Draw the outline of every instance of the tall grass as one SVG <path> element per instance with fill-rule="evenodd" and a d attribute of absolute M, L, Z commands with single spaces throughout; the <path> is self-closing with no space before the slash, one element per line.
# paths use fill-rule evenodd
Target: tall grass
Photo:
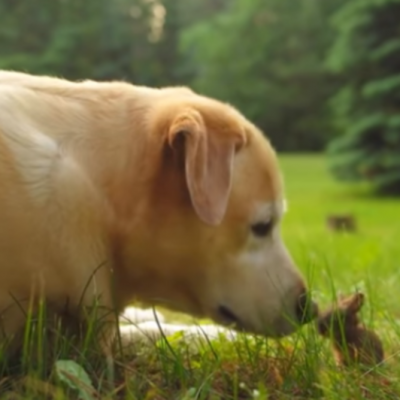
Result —
<path fill-rule="evenodd" d="M 185 340 L 181 334 L 175 334 L 166 341 L 162 339 L 146 346 L 140 344 L 116 358 L 116 374 L 112 389 L 104 385 L 106 363 L 100 352 L 94 352 L 95 339 L 86 336 L 83 350 L 61 335 L 61 330 L 54 329 L 57 340 L 49 341 L 49 330 L 39 322 L 30 321 L 18 371 L 3 369 L 0 382 L 1 398 L 24 399 L 77 399 L 80 392 L 64 383 L 55 372 L 54 363 L 60 359 L 73 359 L 89 373 L 94 389 L 81 394 L 83 399 L 181 399 L 312 399 L 400 399 L 400 388 L 397 378 L 400 374 L 399 346 L 400 330 L 399 316 L 400 258 L 400 200 L 392 198 L 374 198 L 365 187 L 346 187 L 332 181 L 326 170 L 323 157 L 313 155 L 281 157 L 281 165 L 284 172 L 289 209 L 284 219 L 282 229 L 284 238 L 296 262 L 305 275 L 314 294 L 322 308 L 331 303 L 338 293 L 346 294 L 358 289 L 366 293 L 366 303 L 361 314 L 366 324 L 376 330 L 384 341 L 387 360 L 385 364 L 369 371 L 353 368 L 340 368 L 335 365 L 329 343 L 318 336 L 312 323 L 290 337 L 275 341 L 240 334 L 237 340 L 231 341 L 222 336 L 216 341 Z M 324 223 L 328 214 L 351 213 L 356 217 L 358 230 L 351 234 L 330 232 Z M 179 314 L 165 313 L 170 320 L 183 319 Z M 87 332 L 95 332 L 97 327 L 92 325 Z"/>

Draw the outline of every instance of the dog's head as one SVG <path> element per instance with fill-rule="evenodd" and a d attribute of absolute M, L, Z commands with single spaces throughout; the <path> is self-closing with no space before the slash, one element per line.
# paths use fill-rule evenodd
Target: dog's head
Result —
<path fill-rule="evenodd" d="M 299 323 L 309 321 L 316 314 L 316 306 L 308 296 L 304 280 L 293 262 L 280 237 L 280 225 L 284 209 L 284 197 L 281 179 L 275 153 L 263 135 L 234 108 L 214 100 L 189 93 L 168 89 L 168 93 L 154 104 L 148 119 L 148 152 L 142 156 L 146 158 L 144 169 L 135 173 L 146 175 L 146 181 L 136 189 L 145 192 L 132 218 L 133 223 L 124 236 L 124 244 L 122 253 L 127 291 L 135 293 L 138 299 L 172 308 L 198 316 L 209 317 L 222 324 L 233 324 L 240 329 L 269 336 L 285 335 L 294 331 Z"/>

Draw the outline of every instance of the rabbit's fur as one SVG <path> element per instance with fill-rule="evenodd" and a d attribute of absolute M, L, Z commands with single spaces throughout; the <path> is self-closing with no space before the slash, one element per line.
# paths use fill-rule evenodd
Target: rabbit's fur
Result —
<path fill-rule="evenodd" d="M 359 319 L 358 313 L 364 303 L 365 297 L 363 293 L 356 293 L 349 296 L 340 298 L 339 302 L 320 314 L 317 323 L 318 332 L 324 337 L 330 338 L 332 341 L 334 354 L 337 364 L 347 366 L 353 364 L 362 364 L 366 366 L 373 366 L 383 362 L 384 358 L 384 351 L 382 343 L 380 339 L 375 332 L 366 328 Z"/>

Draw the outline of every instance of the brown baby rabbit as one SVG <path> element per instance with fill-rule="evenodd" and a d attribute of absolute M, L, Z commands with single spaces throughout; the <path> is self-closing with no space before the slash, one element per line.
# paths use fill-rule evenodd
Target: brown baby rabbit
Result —
<path fill-rule="evenodd" d="M 363 293 L 356 293 L 349 296 L 340 298 L 338 303 L 319 315 L 317 322 L 318 331 L 322 336 L 332 338 L 334 355 L 338 365 L 348 366 L 352 364 L 360 364 L 370 367 L 383 362 L 384 358 L 384 352 L 382 343 L 380 339 L 372 330 L 368 330 L 360 321 L 358 317 L 358 313 L 364 302 L 365 297 Z"/>

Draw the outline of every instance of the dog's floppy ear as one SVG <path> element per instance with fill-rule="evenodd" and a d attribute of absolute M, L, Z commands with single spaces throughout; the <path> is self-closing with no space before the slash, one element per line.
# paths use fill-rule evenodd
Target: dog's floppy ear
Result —
<path fill-rule="evenodd" d="M 206 223 L 212 225 L 218 225 L 224 217 L 226 211 L 231 185 L 234 156 L 237 145 L 244 140 L 242 136 L 226 135 L 222 137 L 208 132 L 202 116 L 198 111 L 188 108 L 178 114 L 172 122 L 168 134 L 168 141 L 170 146 L 175 149 L 179 149 L 179 143 L 183 144 L 182 149 L 184 153 L 186 181 L 193 207 L 199 217 Z"/>

